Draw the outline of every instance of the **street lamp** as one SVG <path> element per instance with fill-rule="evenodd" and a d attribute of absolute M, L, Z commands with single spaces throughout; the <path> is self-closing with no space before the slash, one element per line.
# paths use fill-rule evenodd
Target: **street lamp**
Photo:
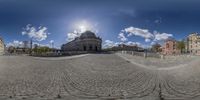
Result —
<path fill-rule="evenodd" d="M 33 38 L 31 38 L 30 43 L 30 54 L 32 54 L 32 48 Z"/>

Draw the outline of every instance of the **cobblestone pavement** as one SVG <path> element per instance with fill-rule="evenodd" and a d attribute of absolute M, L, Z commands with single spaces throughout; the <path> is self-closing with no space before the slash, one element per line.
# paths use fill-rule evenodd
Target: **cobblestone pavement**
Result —
<path fill-rule="evenodd" d="M 200 70 L 199 63 L 198 59 L 193 60 L 189 63 L 185 63 L 182 65 L 178 62 L 176 66 L 183 66 L 175 68 L 175 64 L 172 68 L 166 69 L 170 66 L 167 66 L 163 69 L 159 69 L 157 64 L 156 67 L 152 67 L 153 63 L 150 67 L 144 64 L 140 63 L 138 64 L 137 60 L 130 59 L 130 56 L 111 54 L 91 54 L 87 55 L 83 55 L 74 57 L 50 58 L 43 58 L 23 56 L 0 56 L 0 99 L 5 100 L 20 100 L 22 99 L 33 100 L 98 100 L 164 100 L 178 99 L 179 100 L 185 99 L 186 100 L 200 100 Z"/>

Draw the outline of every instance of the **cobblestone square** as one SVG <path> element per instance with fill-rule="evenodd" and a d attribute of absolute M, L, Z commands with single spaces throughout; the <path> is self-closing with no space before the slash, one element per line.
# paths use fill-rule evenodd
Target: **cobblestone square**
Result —
<path fill-rule="evenodd" d="M 157 62 L 153 68 L 153 62 L 150 67 L 144 63 L 138 62 L 138 57 L 137 59 L 133 56 L 122 54 L 87 54 L 85 55 L 81 55 L 69 57 L 50 58 L 46 58 L 23 56 L 0 56 L 0 98 L 3 100 L 7 99 L 10 100 L 19 100 L 23 99 L 32 100 L 52 100 L 56 99 L 61 100 L 121 100 L 168 100 L 174 99 L 199 100 L 200 90 L 200 78 L 199 58 L 197 57 L 190 61 L 183 63 L 183 65 L 181 61 L 176 65 L 172 62 L 173 67 L 168 66 L 169 62 L 167 63 Z M 159 63 L 163 65 L 159 68 Z M 145 62 L 144 57 L 143 60 Z"/>

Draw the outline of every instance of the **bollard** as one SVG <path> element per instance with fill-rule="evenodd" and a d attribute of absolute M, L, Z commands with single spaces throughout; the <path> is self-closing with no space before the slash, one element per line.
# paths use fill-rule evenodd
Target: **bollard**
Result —
<path fill-rule="evenodd" d="M 161 57 L 161 59 L 165 59 L 165 55 L 162 54 Z"/>
<path fill-rule="evenodd" d="M 147 53 L 144 53 L 144 58 L 147 58 Z"/>

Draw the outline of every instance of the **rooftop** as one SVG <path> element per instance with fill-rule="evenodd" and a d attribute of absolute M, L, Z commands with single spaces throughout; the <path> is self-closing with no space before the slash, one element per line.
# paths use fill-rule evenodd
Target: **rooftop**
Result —
<path fill-rule="evenodd" d="M 80 37 L 81 38 L 96 38 L 96 37 L 95 33 L 94 33 L 90 31 L 85 31 L 87 32 L 82 33 Z"/>

